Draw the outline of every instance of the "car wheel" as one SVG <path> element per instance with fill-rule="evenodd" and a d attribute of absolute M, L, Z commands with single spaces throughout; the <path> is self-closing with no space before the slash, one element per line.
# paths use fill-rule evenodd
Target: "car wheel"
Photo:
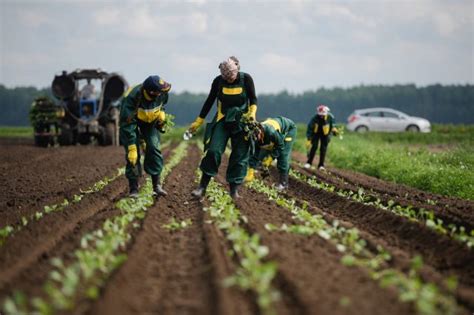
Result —
<path fill-rule="evenodd" d="M 355 131 L 360 133 L 364 133 L 368 131 L 369 130 L 367 126 L 362 126 L 364 125 L 356 127 Z"/>
<path fill-rule="evenodd" d="M 418 126 L 414 125 L 409 125 L 406 129 L 407 132 L 419 132 L 420 130 L 420 128 Z"/>

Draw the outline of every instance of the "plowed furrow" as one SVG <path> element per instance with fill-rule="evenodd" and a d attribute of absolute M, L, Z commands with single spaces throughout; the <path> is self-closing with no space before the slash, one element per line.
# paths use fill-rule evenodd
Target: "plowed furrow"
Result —
<path fill-rule="evenodd" d="M 194 186 L 194 172 L 198 164 L 200 156 L 198 148 L 192 147 L 187 158 L 175 168 L 166 180 L 165 187 L 169 194 L 166 198 L 161 198 L 154 207 L 150 208 L 143 224 L 143 228 L 137 236 L 133 245 L 128 252 L 128 259 L 107 284 L 100 299 L 90 310 L 90 314 L 146 314 L 150 313 L 167 314 L 221 314 L 223 310 L 233 311 L 236 305 L 225 305 L 230 299 L 220 299 L 223 295 L 220 275 L 228 269 L 223 264 L 221 255 L 225 255 L 221 248 L 217 248 L 219 240 L 206 225 L 201 205 L 198 200 L 192 200 L 190 193 Z M 192 219 L 192 226 L 172 232 L 162 227 L 174 217 L 178 221 Z"/>

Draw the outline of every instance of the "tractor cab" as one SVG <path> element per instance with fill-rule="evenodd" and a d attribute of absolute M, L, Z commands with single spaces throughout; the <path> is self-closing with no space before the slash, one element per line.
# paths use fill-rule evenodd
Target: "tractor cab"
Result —
<path fill-rule="evenodd" d="M 118 144 L 118 126 L 119 112 L 118 105 L 123 93 L 128 89 L 128 84 L 122 76 L 116 73 L 109 73 L 100 69 L 78 69 L 69 73 L 65 71 L 55 77 L 52 83 L 52 91 L 54 96 L 59 100 L 60 104 L 65 110 L 65 116 L 60 126 L 61 131 L 57 141 L 62 145 L 69 145 L 78 142 L 81 144 L 87 144 L 95 140 L 102 145 Z"/>

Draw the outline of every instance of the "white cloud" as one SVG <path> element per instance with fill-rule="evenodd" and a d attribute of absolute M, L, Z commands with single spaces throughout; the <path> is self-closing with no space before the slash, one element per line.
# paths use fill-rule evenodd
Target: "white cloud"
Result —
<path fill-rule="evenodd" d="M 120 23 L 120 10 L 117 8 L 105 8 L 107 9 L 102 9 L 96 12 L 94 12 L 94 20 L 97 25 L 106 26 L 114 26 Z"/>
<path fill-rule="evenodd" d="M 457 28 L 458 26 L 456 22 L 452 16 L 444 12 L 437 12 L 433 17 L 433 19 L 440 35 L 447 37 L 451 35 Z"/>
<path fill-rule="evenodd" d="M 279 54 L 270 52 L 271 53 L 266 53 L 259 59 L 259 63 L 264 67 L 276 73 L 285 73 L 291 76 L 307 73 L 303 63 L 300 61 L 288 56 L 284 56 Z"/>
<path fill-rule="evenodd" d="M 36 28 L 41 26 L 43 25 L 52 24 L 52 18 L 48 16 L 47 12 L 36 10 L 27 10 L 20 12 L 19 16 L 20 22 L 27 26 L 32 28 Z"/>

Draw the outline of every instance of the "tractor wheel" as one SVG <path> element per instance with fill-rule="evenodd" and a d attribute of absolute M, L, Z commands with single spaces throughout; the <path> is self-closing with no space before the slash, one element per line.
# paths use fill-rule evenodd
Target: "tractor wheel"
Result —
<path fill-rule="evenodd" d="M 115 124 L 111 122 L 107 122 L 104 129 L 103 127 L 99 135 L 98 140 L 99 144 L 103 146 L 113 145 L 114 144 L 115 132 Z"/>
<path fill-rule="evenodd" d="M 64 146 L 66 146 L 74 144 L 74 137 L 73 132 L 68 124 L 65 124 L 60 127 L 60 132 L 58 136 L 58 141 L 59 145 Z"/>
<path fill-rule="evenodd" d="M 91 138 L 89 134 L 85 133 L 83 134 L 78 134 L 78 142 L 82 145 L 86 145 L 90 143 L 91 142 Z"/>
<path fill-rule="evenodd" d="M 48 147 L 48 145 L 51 141 L 51 136 L 49 136 L 35 135 L 34 140 L 36 146 L 41 147 Z"/>

